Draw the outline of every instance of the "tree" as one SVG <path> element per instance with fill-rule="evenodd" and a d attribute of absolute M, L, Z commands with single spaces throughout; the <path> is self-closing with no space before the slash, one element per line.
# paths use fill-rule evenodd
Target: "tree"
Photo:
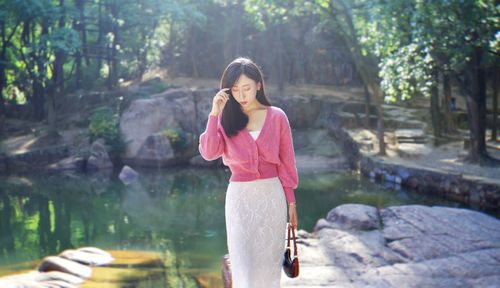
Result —
<path fill-rule="evenodd" d="M 323 13 L 324 19 L 324 23 L 328 28 L 336 31 L 340 36 L 345 46 L 348 47 L 351 57 L 363 83 L 366 87 L 375 105 L 377 113 L 377 134 L 379 142 L 379 155 L 386 155 L 386 146 L 384 138 L 383 107 L 382 105 L 384 100 L 380 84 L 378 64 L 378 59 L 367 44 L 362 41 L 360 32 L 366 27 L 369 20 L 364 9 L 369 8 L 368 2 L 364 1 L 357 1 L 353 2 L 341 0 L 331 1 L 323 1 L 319 0 L 315 1 Z"/>
<path fill-rule="evenodd" d="M 3 123 L 5 116 L 5 112 L 4 91 L 7 86 L 7 67 L 9 64 L 10 60 L 8 56 L 8 50 L 15 36 L 18 31 L 20 24 L 20 20 L 18 16 L 15 12 L 15 8 L 12 2 L 8 1 L 1 1 L 0 4 L 0 74 L 0 130 L 4 127 Z M 0 134 L 3 134 L 3 131 L 0 131 Z"/>
<path fill-rule="evenodd" d="M 384 27 L 373 34 L 373 40 L 376 45 L 387 48 L 383 43 L 391 39 L 396 44 L 393 50 L 381 49 L 385 53 L 380 53 L 383 89 L 391 99 L 406 99 L 419 94 L 432 97 L 435 106 L 439 71 L 445 76 L 445 93 L 449 94 L 449 77 L 454 78 L 466 100 L 470 133 L 470 144 L 468 160 L 481 163 L 489 163 L 493 161 L 487 154 L 485 141 L 486 115 L 486 70 L 498 63 L 499 51 L 492 43 L 495 39 L 500 17 L 495 1 L 460 1 L 405 1 L 410 9 L 403 9 L 399 1 L 380 2 L 378 6 L 381 13 L 375 19 L 375 23 Z M 395 19 L 394 25 L 387 26 L 387 19 Z M 408 17 L 411 29 L 404 30 L 408 25 Z"/>

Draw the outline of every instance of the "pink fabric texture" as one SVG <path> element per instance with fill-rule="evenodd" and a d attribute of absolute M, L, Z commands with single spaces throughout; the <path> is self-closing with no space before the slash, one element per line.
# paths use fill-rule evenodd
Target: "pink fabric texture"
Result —
<path fill-rule="evenodd" d="M 206 128 L 199 138 L 199 152 L 205 160 L 212 161 L 222 156 L 223 164 L 229 167 L 232 174 L 229 181 L 249 181 L 274 177 L 278 176 L 284 189 L 286 198 L 288 203 L 295 201 L 294 189 L 298 187 L 298 175 L 295 160 L 295 155 L 290 125 L 287 116 L 281 108 L 273 106 L 268 106 L 263 126 L 258 138 L 254 140 L 249 131 L 245 128 L 239 131 L 237 135 L 229 138 L 226 134 L 221 124 L 222 112 L 217 116 L 209 115 Z"/>

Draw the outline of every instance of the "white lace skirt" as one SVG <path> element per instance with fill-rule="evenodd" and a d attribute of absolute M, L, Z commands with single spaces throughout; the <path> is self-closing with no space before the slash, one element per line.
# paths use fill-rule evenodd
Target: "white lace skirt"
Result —
<path fill-rule="evenodd" d="M 243 182 L 229 182 L 225 202 L 225 213 L 227 240 L 233 288 L 279 288 L 282 272 L 283 253 L 285 249 L 287 214 L 287 204 L 283 188 L 278 177 Z"/>

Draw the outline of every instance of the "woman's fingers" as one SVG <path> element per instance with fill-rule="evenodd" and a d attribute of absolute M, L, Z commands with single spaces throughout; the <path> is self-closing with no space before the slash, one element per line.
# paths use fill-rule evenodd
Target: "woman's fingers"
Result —
<path fill-rule="evenodd" d="M 225 89 L 221 89 L 217 94 L 218 98 L 225 101 L 229 100 L 229 94 L 228 96 L 227 91 L 231 88 L 223 88 Z"/>

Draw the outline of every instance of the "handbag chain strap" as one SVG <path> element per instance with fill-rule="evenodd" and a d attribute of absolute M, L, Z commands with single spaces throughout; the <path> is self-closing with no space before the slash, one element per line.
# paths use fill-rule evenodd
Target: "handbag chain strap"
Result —
<path fill-rule="evenodd" d="M 289 223 L 288 224 L 288 238 L 287 247 L 290 248 L 290 234 L 291 232 L 293 236 L 294 250 L 294 256 L 297 257 L 298 257 L 297 246 L 296 241 L 295 230 L 293 226 Z"/>

